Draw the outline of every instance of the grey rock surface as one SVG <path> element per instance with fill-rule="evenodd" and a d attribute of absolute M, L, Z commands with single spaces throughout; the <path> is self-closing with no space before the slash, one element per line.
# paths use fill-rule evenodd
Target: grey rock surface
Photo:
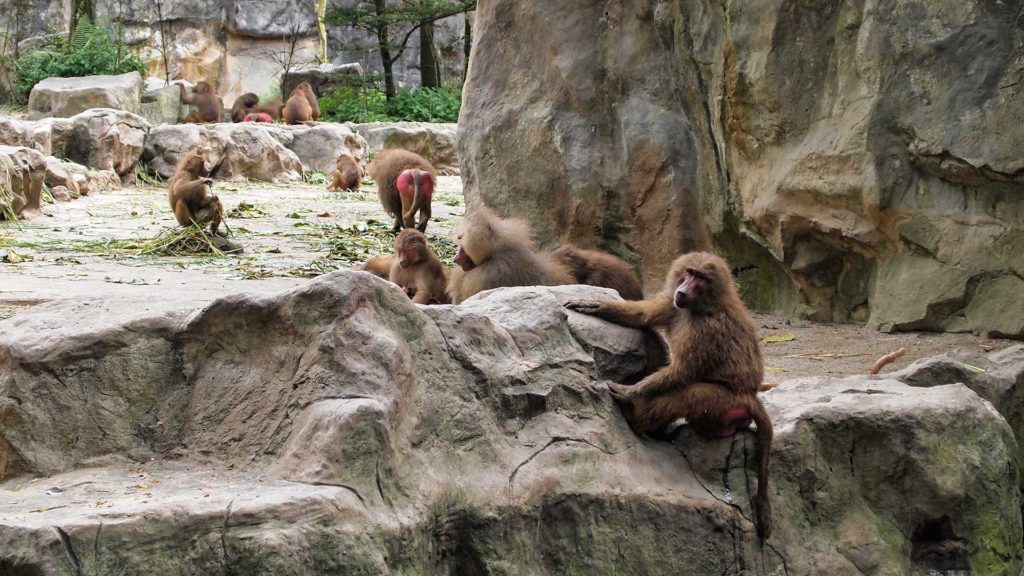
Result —
<path fill-rule="evenodd" d="M 329 172 L 340 152 L 348 152 L 365 163 L 368 153 L 368 148 L 364 139 L 344 125 L 331 123 L 319 123 L 314 126 L 247 123 L 219 123 L 202 125 L 183 124 L 156 126 L 150 132 L 143 157 L 151 170 L 165 178 L 171 175 L 181 154 L 196 151 L 203 155 L 209 166 L 223 164 L 216 177 L 224 179 L 243 178 L 273 182 L 296 182 L 302 179 L 304 171 L 320 171 Z"/>
<path fill-rule="evenodd" d="M 601 246 L 642 265 L 646 285 L 657 285 L 673 255 L 696 248 L 713 248 L 727 256 L 739 274 L 745 297 L 755 308 L 832 321 L 862 321 L 885 330 L 971 331 L 990 336 L 1024 337 L 1024 216 L 1019 200 L 1024 184 L 1018 119 L 1024 116 L 1024 88 L 1019 71 L 1024 62 L 1024 30 L 1015 24 L 1023 6 L 1019 0 L 1006 3 L 899 0 L 880 11 L 870 4 L 812 5 L 785 0 L 732 2 L 520 3 L 485 0 L 478 4 L 474 47 L 460 122 L 460 159 L 469 197 L 533 222 L 541 240 Z"/>
<path fill-rule="evenodd" d="M 520 288 L 482 292 L 459 306 L 417 307 L 396 287 L 366 273 L 336 272 L 275 295 L 228 295 L 197 311 L 186 301 L 65 301 L 39 306 L 0 323 L 0 451 L 6 496 L 0 503 L 0 566 L 35 574 L 112 573 L 142 566 L 151 574 L 206 573 L 228 565 L 242 574 L 335 573 L 907 574 L 943 570 L 1017 574 L 1021 564 L 1021 525 L 1015 440 L 1007 424 L 991 405 L 962 384 L 915 388 L 893 380 L 817 378 L 786 383 L 763 395 L 776 426 L 770 485 L 777 532 L 762 549 L 750 519 L 752 434 L 710 441 L 683 430 L 672 443 L 639 438 L 631 432 L 605 388 L 609 378 L 636 379 L 662 354 L 654 335 L 598 323 L 561 307 L 568 298 L 610 297 L 610 291 L 590 287 Z"/>
<path fill-rule="evenodd" d="M 142 76 L 137 72 L 113 76 L 105 75 L 64 78 L 48 78 L 37 83 L 30 92 L 28 106 L 30 119 L 37 119 L 45 117 L 70 117 L 94 108 L 107 108 L 135 113 L 140 112 L 140 98 L 142 86 Z"/>
<path fill-rule="evenodd" d="M 8 219 L 26 214 L 40 214 L 42 189 L 46 171 L 45 157 L 39 151 L 29 148 L 0 145 L 0 219 Z"/>
<path fill-rule="evenodd" d="M 398 148 L 409 150 L 422 156 L 432 163 L 440 175 L 459 175 L 459 162 L 455 124 L 416 122 L 371 123 L 349 124 L 355 131 L 365 138 L 371 150 L 376 152 L 383 149 Z"/>
<path fill-rule="evenodd" d="M 322 96 L 328 91 L 339 88 L 358 86 L 363 73 L 362 66 L 358 63 L 336 64 L 322 64 L 299 66 L 285 74 L 281 83 L 281 93 L 286 98 L 299 83 L 308 82 L 318 96 Z"/>

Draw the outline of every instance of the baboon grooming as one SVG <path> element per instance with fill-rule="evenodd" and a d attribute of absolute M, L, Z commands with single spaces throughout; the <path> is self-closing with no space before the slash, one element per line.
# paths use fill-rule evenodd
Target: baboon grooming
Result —
<path fill-rule="evenodd" d="M 187 227 L 194 223 L 202 227 L 209 222 L 211 234 L 220 236 L 219 227 L 223 217 L 223 207 L 217 196 L 212 194 L 209 187 L 212 181 L 209 177 L 211 173 L 206 169 L 203 158 L 199 154 L 191 153 L 182 157 L 168 183 L 168 201 L 178 223 Z"/>
<path fill-rule="evenodd" d="M 231 116 L 234 123 L 243 122 L 250 113 L 256 112 L 256 108 L 259 102 L 259 96 L 253 93 L 246 93 L 236 98 L 232 106 Z"/>
<path fill-rule="evenodd" d="M 291 92 L 282 112 L 282 116 L 286 124 L 295 124 L 313 122 L 317 120 L 320 114 L 317 98 L 314 93 L 311 86 L 308 82 L 302 82 Z"/>
<path fill-rule="evenodd" d="M 220 99 L 214 94 L 212 86 L 204 81 L 200 81 L 194 87 L 192 93 L 188 93 L 183 85 L 179 83 L 181 103 L 195 106 L 198 109 L 185 116 L 184 123 L 213 123 L 219 121 L 222 107 Z"/>
<path fill-rule="evenodd" d="M 531 231 L 526 223 L 516 219 L 500 219 L 485 206 L 477 206 L 464 219 L 457 232 L 458 252 L 455 258 L 456 267 L 452 272 L 448 286 L 448 292 L 452 302 L 458 304 L 480 291 L 501 287 L 518 286 L 571 284 L 575 281 L 560 265 L 552 261 L 548 255 L 533 253 Z"/>
<path fill-rule="evenodd" d="M 379 198 L 386 212 L 395 218 L 394 231 L 414 227 L 415 212 L 419 210 L 421 220 L 417 228 L 423 232 L 431 215 L 430 204 L 437 172 L 430 163 L 418 154 L 402 149 L 387 149 L 379 152 L 368 167 L 368 172 L 377 185 Z M 419 178 L 414 174 L 414 170 L 419 170 Z M 398 187 L 401 179 L 402 187 Z"/>
<path fill-rule="evenodd" d="M 754 504 L 758 532 L 762 540 L 770 537 L 771 516 L 768 492 L 768 463 L 773 433 L 772 424 L 757 394 L 763 378 L 763 364 L 754 322 L 739 295 L 728 266 L 722 258 L 707 253 L 695 252 L 681 256 L 674 261 L 667 275 L 665 290 L 648 300 L 636 302 L 608 301 L 580 301 L 567 303 L 569 309 L 597 316 L 619 324 L 635 327 L 654 327 L 663 329 L 670 351 L 668 364 L 633 386 L 610 385 L 612 393 L 620 402 L 625 416 L 636 432 L 655 435 L 679 418 L 685 418 L 698 432 L 715 437 L 728 436 L 753 420 L 757 426 L 756 453 L 759 480 Z"/>
<path fill-rule="evenodd" d="M 413 302 L 421 304 L 448 304 L 449 299 L 446 293 L 448 271 L 428 245 L 425 235 L 416 229 L 404 229 L 395 239 L 394 246 L 397 257 L 393 262 L 388 279 L 412 295 Z"/>
<path fill-rule="evenodd" d="M 386 254 L 375 256 L 369 259 L 364 263 L 353 268 L 355 270 L 368 272 L 388 281 L 389 279 L 390 271 L 393 263 L 396 259 L 395 255 Z"/>
<path fill-rule="evenodd" d="M 575 279 L 576 283 L 616 289 L 624 300 L 643 300 L 643 295 L 641 282 L 631 267 L 623 260 L 611 254 L 595 250 L 582 249 L 573 245 L 562 245 L 551 253 L 551 258 L 562 265 Z"/>
<path fill-rule="evenodd" d="M 343 152 L 337 157 L 335 168 L 333 172 L 331 184 L 326 188 L 329 190 L 350 190 L 355 191 L 360 188 L 363 175 L 359 162 L 349 153 Z"/>

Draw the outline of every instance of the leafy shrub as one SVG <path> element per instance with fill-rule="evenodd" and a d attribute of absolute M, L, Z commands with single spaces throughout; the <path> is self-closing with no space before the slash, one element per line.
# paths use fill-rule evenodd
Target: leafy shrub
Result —
<path fill-rule="evenodd" d="M 460 94 L 455 88 L 428 88 L 415 90 L 405 89 L 399 90 L 393 99 L 388 102 L 383 91 L 375 88 L 341 88 L 326 93 L 319 100 L 322 116 L 333 121 L 369 122 L 388 121 L 457 122 L 460 106 Z"/>
<path fill-rule="evenodd" d="M 460 94 L 452 88 L 425 88 L 413 91 L 404 89 L 397 92 L 395 96 L 388 104 L 388 113 L 395 120 L 400 120 L 430 122 L 457 122 L 460 106 Z"/>
<path fill-rule="evenodd" d="M 145 65 L 121 42 L 115 41 L 102 29 L 98 28 L 85 18 L 79 22 L 70 38 L 54 37 L 41 49 L 24 54 L 15 64 L 16 76 L 15 89 L 25 97 L 40 80 L 52 77 L 74 77 L 107 74 L 121 74 L 133 71 L 145 73 Z"/>
<path fill-rule="evenodd" d="M 341 88 L 325 93 L 318 101 L 322 117 L 332 121 L 361 123 L 383 121 L 389 120 L 387 113 L 387 104 L 384 92 L 376 89 Z"/>

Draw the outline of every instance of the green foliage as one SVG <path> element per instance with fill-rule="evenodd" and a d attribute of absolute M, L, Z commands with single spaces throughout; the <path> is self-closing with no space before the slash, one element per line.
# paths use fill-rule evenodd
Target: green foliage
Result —
<path fill-rule="evenodd" d="M 89 19 L 81 19 L 70 38 L 54 37 L 42 49 L 27 53 L 15 62 L 16 78 L 15 89 L 25 97 L 39 81 L 52 77 L 73 77 L 108 74 L 121 74 L 133 71 L 145 73 L 145 66 L 123 43 L 112 39 L 103 29 L 97 28 Z"/>
<path fill-rule="evenodd" d="M 417 90 L 400 90 L 388 104 L 389 114 L 394 120 L 401 120 L 431 122 L 457 122 L 460 108 L 460 93 L 450 88 L 441 87 L 439 88 L 424 88 Z"/>
<path fill-rule="evenodd" d="M 338 89 L 327 93 L 319 99 L 322 116 L 329 120 L 343 122 L 413 121 L 430 122 L 457 122 L 461 103 L 459 92 L 452 87 L 412 89 L 401 89 L 389 103 L 384 92 L 375 88 L 358 89 L 350 88 Z"/>
<path fill-rule="evenodd" d="M 333 121 L 344 122 L 348 121 L 358 123 L 384 121 L 388 121 L 387 108 L 387 103 L 384 92 L 373 88 L 368 89 L 342 88 L 325 93 L 318 101 L 323 118 Z"/>

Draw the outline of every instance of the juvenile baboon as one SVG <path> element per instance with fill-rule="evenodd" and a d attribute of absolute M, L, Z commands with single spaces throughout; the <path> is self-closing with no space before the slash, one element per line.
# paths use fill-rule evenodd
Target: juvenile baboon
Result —
<path fill-rule="evenodd" d="M 416 229 L 405 229 L 395 238 L 394 247 L 397 258 L 393 261 L 388 279 L 413 295 L 413 302 L 421 304 L 446 304 L 450 302 L 446 292 L 448 271 L 428 245 L 425 235 Z"/>
<path fill-rule="evenodd" d="M 189 123 L 212 123 L 220 120 L 222 106 L 220 100 L 214 93 L 212 86 L 204 81 L 200 81 L 194 87 L 192 93 L 187 93 L 184 85 L 179 83 L 181 103 L 195 106 L 197 110 L 193 111 L 185 117 L 184 122 Z"/>
<path fill-rule="evenodd" d="M 418 154 L 404 149 L 386 149 L 378 153 L 368 167 L 369 174 L 376 183 L 381 204 L 389 215 L 395 218 L 394 231 L 398 231 L 405 227 L 412 227 L 414 214 L 410 212 L 416 202 L 416 188 L 417 180 L 412 172 L 408 172 L 402 182 L 407 193 L 403 194 L 398 185 L 400 177 L 408 170 L 419 170 L 419 204 L 416 208 L 420 211 L 421 223 L 417 228 L 424 232 L 430 215 L 430 202 L 437 173 L 430 163 Z M 404 217 L 409 212 L 408 220 Z"/>
<path fill-rule="evenodd" d="M 567 303 L 567 308 L 631 327 L 652 327 L 662 329 L 669 347 L 669 364 L 632 386 L 610 384 L 611 392 L 620 402 L 628 422 L 639 434 L 658 435 L 679 418 L 685 418 L 698 432 L 715 437 L 727 436 L 753 421 L 756 425 L 756 455 L 759 479 L 754 505 L 759 536 L 764 540 L 771 534 L 771 511 L 768 491 L 768 464 L 773 432 L 772 423 L 757 394 L 763 379 L 763 366 L 756 326 L 740 297 L 728 266 L 722 258 L 707 253 L 695 252 L 681 256 L 674 261 L 667 275 L 665 289 L 650 299 L 638 302 L 606 301 L 579 301 Z"/>
<path fill-rule="evenodd" d="M 233 123 L 243 122 L 248 115 L 254 112 L 259 102 L 259 96 L 253 93 L 244 93 L 233 102 L 231 114 Z"/>
<path fill-rule="evenodd" d="M 327 190 L 350 190 L 355 191 L 360 188 L 363 175 L 359 162 L 348 152 L 343 152 L 337 157 L 335 168 L 332 175 L 332 180 Z"/>
<path fill-rule="evenodd" d="M 311 85 L 307 82 L 302 82 L 292 91 L 284 107 L 282 114 L 285 123 L 290 124 L 295 124 L 313 122 L 318 119 L 320 112 L 317 99 L 312 89 Z"/>
<path fill-rule="evenodd" d="M 460 303 L 478 292 L 499 287 L 572 284 L 574 280 L 562 266 L 552 261 L 548 255 L 535 253 L 532 248 L 533 241 L 529 227 L 525 222 L 515 219 L 501 219 L 486 207 L 481 205 L 472 210 L 464 219 L 457 232 L 458 252 L 455 258 L 456 268 L 452 271 L 447 289 L 453 303 Z"/>
<path fill-rule="evenodd" d="M 611 254 L 595 250 L 587 250 L 571 245 L 562 245 L 551 253 L 551 258 L 562 265 L 575 279 L 577 283 L 614 289 L 618 291 L 621 297 L 627 300 L 643 300 L 642 285 L 635 272 L 625 261 Z"/>
<path fill-rule="evenodd" d="M 375 256 L 367 260 L 364 264 L 354 267 L 355 270 L 365 271 L 389 281 L 390 270 L 395 259 L 395 255 L 384 254 Z"/>
<path fill-rule="evenodd" d="M 180 159 L 173 174 L 168 182 L 168 201 L 178 223 L 185 227 L 195 224 L 202 226 L 209 223 L 211 232 L 215 237 L 220 235 L 219 226 L 223 217 L 223 207 L 217 196 L 212 194 L 209 187 L 212 181 L 203 159 L 199 154 L 190 153 Z"/>

